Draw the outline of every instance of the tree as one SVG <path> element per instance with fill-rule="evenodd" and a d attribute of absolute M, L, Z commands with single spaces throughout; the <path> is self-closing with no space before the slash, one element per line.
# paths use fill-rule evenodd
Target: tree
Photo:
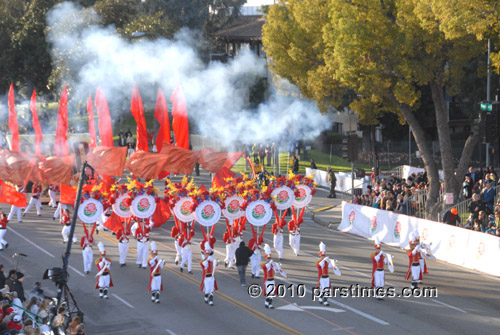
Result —
<path fill-rule="evenodd" d="M 426 209 L 428 218 L 436 218 L 440 184 L 437 165 L 432 156 L 432 151 L 426 141 L 426 136 L 419 122 L 419 115 L 415 113 L 419 106 L 423 87 L 429 87 L 433 101 L 445 180 L 445 192 L 458 194 L 458 180 L 465 172 L 475 145 L 480 140 L 477 129 L 469 136 L 462 153 L 456 177 L 446 112 L 445 94 L 456 95 L 464 77 L 466 65 L 484 54 L 484 46 L 471 33 L 449 38 L 439 29 L 439 19 L 422 0 L 333 0 L 322 2 L 327 20 L 317 20 L 321 15 L 315 15 L 317 40 L 321 39 L 324 44 L 321 58 L 317 56 L 308 43 L 298 52 L 306 55 L 296 60 L 292 56 L 296 54 L 292 44 L 281 51 L 286 57 L 276 57 L 279 53 L 268 52 L 273 64 L 279 63 L 286 68 L 301 67 L 303 59 L 321 59 L 327 80 L 323 83 L 319 77 L 316 86 L 328 86 L 333 80 L 353 89 L 359 98 L 350 105 L 354 110 L 369 117 L 375 116 L 382 110 L 396 113 L 410 125 L 426 168 L 430 184 Z M 267 49 L 269 42 L 298 33 L 281 22 L 287 22 L 291 15 L 281 17 L 283 10 L 272 8 L 268 18 L 268 26 L 275 25 L 274 17 L 282 23 L 281 32 L 275 32 L 263 39 Z M 302 11 L 291 11 L 296 22 L 311 20 L 313 9 Z M 297 70 L 292 68 L 291 82 L 297 84 L 303 93 L 308 94 L 303 78 L 293 75 Z M 288 1 L 288 5 L 280 5 L 275 7 L 295 8 L 302 3 L 308 6 L 308 1 Z M 321 103 L 317 96 L 315 100 Z"/>

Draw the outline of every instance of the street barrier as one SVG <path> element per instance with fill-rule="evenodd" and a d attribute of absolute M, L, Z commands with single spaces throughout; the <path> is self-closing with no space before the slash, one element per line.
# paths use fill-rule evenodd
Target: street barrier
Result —
<path fill-rule="evenodd" d="M 457 227 L 438 222 L 418 218 L 366 206 L 354 205 L 344 201 L 342 205 L 342 220 L 339 226 L 338 230 L 371 239 L 379 238 L 382 242 L 405 249 L 409 248 L 409 234 L 418 230 L 420 241 L 427 245 L 436 259 L 495 276 L 500 276 L 500 238 L 496 236 Z"/>

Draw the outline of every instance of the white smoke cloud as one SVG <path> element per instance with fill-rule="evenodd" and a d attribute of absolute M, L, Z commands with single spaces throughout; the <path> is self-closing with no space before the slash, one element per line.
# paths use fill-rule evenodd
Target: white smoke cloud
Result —
<path fill-rule="evenodd" d="M 48 39 L 53 47 L 52 56 L 56 63 L 63 61 L 69 69 L 73 100 L 85 101 L 90 93 L 94 94 L 99 85 L 106 94 L 114 123 L 120 113 L 130 113 L 130 97 L 133 84 L 137 84 L 145 104 L 152 108 L 156 99 L 157 87 L 161 86 L 170 107 L 170 96 L 177 85 L 181 84 L 186 100 L 190 119 L 195 121 L 198 129 L 203 135 L 220 140 L 229 147 L 237 143 L 260 143 L 281 140 L 286 142 L 302 138 L 312 139 L 330 126 L 329 117 L 320 114 L 314 103 L 294 97 L 277 96 L 273 91 L 267 102 L 250 111 L 247 105 L 250 88 L 258 79 L 267 75 L 265 60 L 244 50 L 232 61 L 226 64 L 214 62 L 207 65 L 202 62 L 196 51 L 197 40 L 192 32 L 183 29 L 171 40 L 160 38 L 152 40 L 146 38 L 129 41 L 118 36 L 113 27 L 103 27 L 99 25 L 96 13 L 89 9 L 82 9 L 70 1 L 55 6 L 46 17 L 49 27 Z"/>

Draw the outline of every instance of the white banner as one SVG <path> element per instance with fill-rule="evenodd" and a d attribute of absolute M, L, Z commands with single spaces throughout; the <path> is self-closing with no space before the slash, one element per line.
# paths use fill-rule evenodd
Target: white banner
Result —
<path fill-rule="evenodd" d="M 439 260 L 500 277 L 500 264 L 498 260 L 500 256 L 500 238 L 489 234 L 478 232 L 441 223 L 395 213 L 366 206 L 354 205 L 343 201 L 343 217 L 338 229 L 342 231 L 347 232 L 373 240 L 377 236 L 382 242 L 405 249 L 409 248 L 409 234 L 418 229 L 421 241 L 430 246 L 433 255 Z"/>
<path fill-rule="evenodd" d="M 342 192 L 346 192 L 351 190 L 352 186 L 351 174 L 344 172 L 339 172 L 335 174 L 337 180 L 335 190 Z M 314 182 L 319 185 L 329 188 L 330 184 L 328 180 L 328 172 L 326 171 L 308 168 L 306 168 L 306 176 L 310 176 L 314 172 Z M 354 188 L 361 188 L 364 194 L 365 193 L 369 184 L 369 176 L 365 176 L 364 178 L 360 179 L 354 179 Z"/>

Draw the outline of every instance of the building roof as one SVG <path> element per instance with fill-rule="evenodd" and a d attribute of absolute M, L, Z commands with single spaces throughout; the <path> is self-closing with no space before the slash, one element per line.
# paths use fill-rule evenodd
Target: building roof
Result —
<path fill-rule="evenodd" d="M 235 19 L 233 23 L 227 27 L 218 31 L 213 34 L 213 37 L 217 39 L 222 40 L 229 42 L 241 42 L 262 41 L 262 27 L 265 22 L 264 17 L 259 15 L 250 15 L 248 16 L 241 16 Z"/>

